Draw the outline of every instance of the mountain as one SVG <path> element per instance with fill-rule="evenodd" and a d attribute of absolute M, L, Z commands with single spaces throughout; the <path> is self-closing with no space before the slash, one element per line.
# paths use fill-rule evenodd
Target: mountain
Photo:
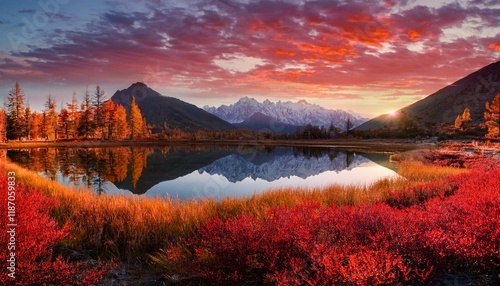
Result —
<path fill-rule="evenodd" d="M 211 164 L 198 170 L 200 174 L 204 172 L 213 175 L 220 175 L 225 177 L 229 182 L 240 182 L 247 178 L 258 179 L 264 180 L 270 182 L 275 181 L 281 178 L 296 176 L 304 179 L 324 172 L 331 171 L 339 172 L 343 170 L 350 170 L 362 164 L 371 161 L 364 157 L 350 152 L 339 151 L 331 154 L 325 153 L 317 157 L 298 156 L 290 152 L 286 152 L 286 148 L 278 148 L 277 152 L 270 154 L 262 154 L 262 162 L 250 161 L 239 154 L 233 154 L 222 158 L 215 161 Z"/>
<path fill-rule="evenodd" d="M 193 105 L 176 98 L 164 96 L 150 88 L 146 84 L 138 82 L 133 84 L 128 88 L 123 90 L 118 90 L 111 98 L 115 103 L 123 105 L 128 111 L 133 97 L 135 97 L 137 103 L 148 124 L 157 125 L 162 126 L 165 122 L 169 128 L 179 128 L 185 130 L 198 130 L 202 129 L 213 130 L 220 130 L 235 129 L 231 124 Z"/>
<path fill-rule="evenodd" d="M 283 133 L 288 134 L 293 133 L 301 126 L 286 124 L 282 122 L 278 121 L 271 117 L 262 113 L 258 112 L 253 115 L 241 123 L 236 123 L 232 125 L 237 126 L 235 127 L 241 128 L 260 131 L 269 130 L 279 133 Z"/>
<path fill-rule="evenodd" d="M 182 148 L 178 149 L 169 147 L 168 151 L 160 149 L 155 149 L 152 153 L 147 156 L 146 166 L 142 171 L 139 178 L 134 183 L 133 172 L 129 171 L 126 178 L 122 181 L 113 182 L 118 189 L 128 190 L 135 194 L 143 194 L 156 185 L 161 182 L 173 180 L 177 178 L 182 177 L 208 165 L 232 153 L 230 151 L 222 150 L 189 151 Z"/>
<path fill-rule="evenodd" d="M 355 126 L 359 125 L 367 120 L 358 115 L 341 110 L 334 110 L 323 108 L 318 105 L 307 103 L 304 99 L 294 103 L 290 101 L 285 102 L 279 101 L 276 103 L 266 100 L 262 103 L 252 98 L 244 97 L 235 103 L 228 106 L 224 105 L 217 107 L 204 106 L 203 109 L 231 123 L 241 123 L 258 112 L 271 117 L 277 121 L 292 125 L 303 126 L 309 124 L 328 127 L 332 123 L 337 127 L 343 129 L 347 118 L 351 119 Z"/>
<path fill-rule="evenodd" d="M 422 127 L 431 128 L 442 123 L 453 123 L 458 114 L 462 114 L 465 108 L 470 108 L 471 120 L 475 123 L 484 122 L 485 103 L 492 101 L 496 94 L 500 93 L 500 61 L 491 64 L 447 86 L 423 99 L 401 109 L 392 116 L 387 114 L 379 116 L 364 123 L 356 128 L 358 130 L 375 130 L 381 128 L 393 126 L 396 127 L 400 119 L 399 114 L 404 114 L 414 122 L 417 126 Z"/>

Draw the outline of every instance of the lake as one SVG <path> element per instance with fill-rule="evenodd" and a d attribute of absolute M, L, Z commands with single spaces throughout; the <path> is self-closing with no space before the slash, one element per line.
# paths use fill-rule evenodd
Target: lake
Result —
<path fill-rule="evenodd" d="M 198 146 L 143 147 L 93 148 L 41 148 L 21 150 L 8 150 L 7 155 L 10 160 L 39 173 L 50 179 L 59 181 L 67 185 L 90 187 L 99 194 L 131 194 L 155 197 L 170 197 L 179 199 L 204 198 L 244 197 L 274 189 L 288 187 L 303 187 L 312 188 L 326 186 L 332 184 L 368 184 L 382 178 L 398 176 L 396 172 L 396 166 L 389 161 L 389 154 L 383 153 L 354 152 L 331 147 L 276 147 L 254 146 Z"/>

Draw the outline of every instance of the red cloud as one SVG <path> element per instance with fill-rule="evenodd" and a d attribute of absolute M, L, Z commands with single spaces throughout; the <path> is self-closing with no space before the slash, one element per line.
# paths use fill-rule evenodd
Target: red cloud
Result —
<path fill-rule="evenodd" d="M 286 51 L 282 49 L 277 49 L 275 52 L 276 55 L 285 55 L 290 56 L 292 57 L 296 55 L 296 53 L 294 52 Z"/>
<path fill-rule="evenodd" d="M 407 37 L 409 38 L 411 42 L 416 42 L 422 35 L 422 33 L 416 30 L 410 29 L 407 33 Z"/>
<path fill-rule="evenodd" d="M 489 48 L 496 50 L 500 50 L 500 42 L 493 42 L 495 43 L 491 43 L 489 46 Z"/>
<path fill-rule="evenodd" d="M 134 13 L 104 12 L 101 17 L 76 30 L 57 31 L 57 41 L 50 40 L 53 34 L 39 35 L 46 38 L 45 45 L 31 45 L 28 50 L 12 52 L 10 56 L 23 65 L 0 60 L 0 85 L 7 84 L 9 89 L 16 80 L 46 82 L 50 85 L 94 82 L 100 80 L 124 85 L 151 77 L 161 86 L 179 87 L 183 89 L 210 90 L 210 94 L 272 93 L 327 96 L 324 86 L 333 86 L 340 89 L 354 87 L 369 90 L 400 89 L 419 90 L 421 94 L 427 94 L 479 67 L 495 60 L 495 51 L 500 50 L 500 42 L 495 38 L 482 38 L 478 35 L 449 42 L 440 42 L 445 28 L 461 26 L 473 17 L 483 19 L 490 29 L 498 29 L 498 18 L 492 9 L 464 8 L 452 3 L 437 9 L 421 6 L 410 8 L 403 6 L 390 9 L 386 6 L 397 6 L 393 0 L 374 1 L 367 5 L 361 1 L 319 0 L 301 2 L 297 4 L 271 0 L 257 0 L 244 4 L 236 2 L 226 5 L 221 1 L 215 7 L 202 5 L 213 1 L 192 1 L 200 4 L 184 8 L 151 8 L 147 11 Z M 258 59 L 265 63 L 254 67 L 249 72 L 237 72 L 226 70 L 213 62 L 217 59 L 233 59 L 239 56 Z M 407 48 L 408 43 L 420 41 L 425 49 L 415 53 Z M 285 67 L 303 65 L 303 70 L 292 70 Z"/>

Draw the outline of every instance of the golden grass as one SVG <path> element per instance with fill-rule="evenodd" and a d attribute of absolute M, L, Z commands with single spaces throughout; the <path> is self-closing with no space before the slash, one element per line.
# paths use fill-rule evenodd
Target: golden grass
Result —
<path fill-rule="evenodd" d="M 465 171 L 454 168 L 430 166 L 414 161 L 402 162 L 399 171 L 401 178 L 383 179 L 369 186 L 331 186 L 324 188 L 308 189 L 300 188 L 278 189 L 247 198 L 228 198 L 218 202 L 210 199 L 184 201 L 167 198 L 149 198 L 133 196 L 99 196 L 86 189 L 74 189 L 46 179 L 35 173 L 3 160 L 0 164 L 0 169 L 15 171 L 17 180 L 32 188 L 40 189 L 59 199 L 60 203 L 50 214 L 61 223 L 68 221 L 71 223 L 74 236 L 68 243 L 73 248 L 108 257 L 116 257 L 123 260 L 138 256 L 143 258 L 174 243 L 178 243 L 191 235 L 199 225 L 215 217 L 227 218 L 245 214 L 259 216 L 274 207 L 291 206 L 307 201 L 315 201 L 325 205 L 351 205 L 381 201 L 393 192 L 405 189 L 410 183 L 430 181 Z"/>

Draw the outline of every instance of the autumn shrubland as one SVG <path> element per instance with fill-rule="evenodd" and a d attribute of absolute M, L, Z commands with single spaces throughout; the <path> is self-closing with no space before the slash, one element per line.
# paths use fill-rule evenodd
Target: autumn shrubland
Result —
<path fill-rule="evenodd" d="M 58 222 L 59 227 L 66 226 L 71 235 L 61 239 L 66 248 L 82 253 L 94 259 L 117 260 L 125 264 L 140 262 L 159 270 L 166 276 L 191 277 L 180 282 L 193 283 L 192 278 L 213 284 L 255 283 L 290 285 L 314 284 L 327 285 L 333 284 L 356 285 L 403 283 L 425 284 L 444 273 L 459 273 L 464 271 L 491 274 L 499 267 L 499 247 L 500 195 L 498 191 L 500 169 L 486 159 L 483 165 L 476 164 L 472 170 L 461 168 L 433 165 L 420 157 L 429 154 L 414 154 L 410 157 L 400 156 L 399 178 L 383 179 L 369 186 L 331 186 L 320 189 L 280 189 L 241 199 L 229 198 L 219 201 L 209 199 L 184 201 L 161 198 L 145 198 L 126 196 L 99 196 L 87 190 L 74 190 L 43 178 L 14 164 L 2 162 L 3 171 L 15 171 L 18 180 L 23 182 L 28 189 L 42 189 L 46 196 L 58 203 L 50 206 L 50 218 Z"/>
<path fill-rule="evenodd" d="M 101 281 L 103 276 L 112 265 L 108 263 L 103 263 L 96 260 L 92 261 L 72 261 L 53 250 L 63 240 L 71 238 L 71 223 L 68 221 L 61 226 L 49 215 L 50 210 L 58 207 L 58 199 L 44 195 L 39 189 L 27 188 L 21 184 L 16 184 L 15 175 L 9 179 L 4 171 L 0 175 L 0 202 L 1 200 L 0 211 L 3 215 L 0 239 L 0 243 L 5 247 L 0 253 L 0 259 L 4 264 L 7 260 L 9 267 L 2 267 L 0 271 L 0 285 L 89 285 Z M 7 214 L 9 210 L 15 216 L 9 216 L 12 220 L 7 221 Z"/>

